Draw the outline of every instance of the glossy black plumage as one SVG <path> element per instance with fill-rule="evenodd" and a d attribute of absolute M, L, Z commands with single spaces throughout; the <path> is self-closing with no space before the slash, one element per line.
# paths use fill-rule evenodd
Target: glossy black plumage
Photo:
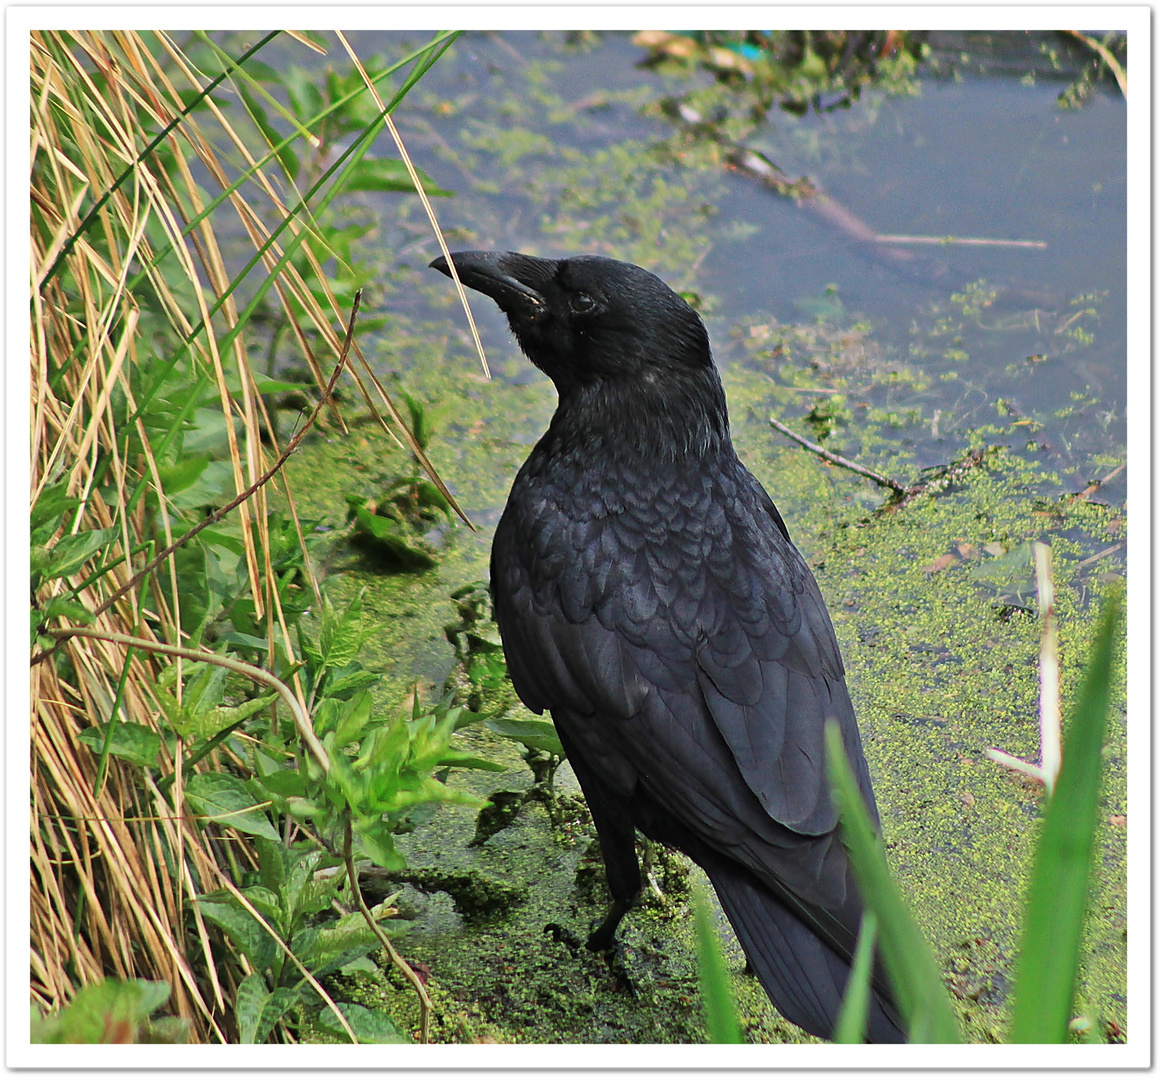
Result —
<path fill-rule="evenodd" d="M 550 711 L 594 816 L 616 905 L 590 944 L 605 946 L 640 888 L 633 829 L 685 852 L 705 869 L 752 965 L 780 1012 L 815 1035 L 831 1036 L 862 914 L 824 777 L 824 720 L 837 719 L 868 806 L 875 805 L 837 643 L 818 587 L 766 492 L 738 460 L 731 445 L 725 400 L 702 322 L 694 311 L 657 277 L 637 267 L 594 256 L 548 261 L 514 253 L 460 252 L 452 258 L 463 283 L 496 299 L 526 355 L 555 382 L 560 399 L 553 421 L 516 477 L 492 547 L 492 591 L 509 670 L 520 698 L 535 712 Z M 904 1038 L 883 981 L 879 978 L 868 1029 L 874 1042 Z M 431 265 L 448 274 L 443 258 Z"/>

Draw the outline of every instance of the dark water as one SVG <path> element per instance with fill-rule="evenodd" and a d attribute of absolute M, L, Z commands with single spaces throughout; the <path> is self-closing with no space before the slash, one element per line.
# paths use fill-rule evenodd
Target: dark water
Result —
<path fill-rule="evenodd" d="M 750 411 L 775 412 L 809 436 L 803 387 L 813 356 L 840 340 L 859 340 L 843 357 L 855 366 L 838 374 L 833 354 L 819 382 L 845 416 L 829 444 L 843 454 L 908 470 L 951 462 L 967 445 L 1004 444 L 1035 457 L 1076 491 L 1126 460 L 1127 336 L 1127 130 L 1125 102 L 1116 87 L 1103 84 L 1078 108 L 1061 108 L 1056 98 L 1078 69 L 1050 72 L 1039 44 L 1062 45 L 1053 35 L 997 34 L 932 42 L 943 63 L 921 66 L 908 94 L 867 85 L 852 107 L 794 115 L 776 108 L 741 140 L 794 177 L 806 177 L 850 218 L 878 234 L 1036 241 L 1043 247 L 902 245 L 895 262 L 798 202 L 776 195 L 746 173 L 726 168 L 707 140 L 694 137 L 658 103 L 714 81 L 704 69 L 681 75 L 644 66 L 646 52 L 623 33 L 590 35 L 580 43 L 565 34 L 507 32 L 463 34 L 396 111 L 396 120 L 417 165 L 454 196 L 434 201 L 449 247 L 517 249 L 552 257 L 594 251 L 648 266 L 681 291 L 697 295 L 721 368 L 761 371 L 772 389 Z M 464 314 L 448 305 L 447 281 L 426 268 L 439 249 L 417 200 L 396 194 L 360 195 L 378 223 L 371 249 L 385 287 L 378 312 L 420 340 L 464 334 Z M 473 305 L 496 376 L 505 382 L 526 383 L 542 377 L 514 355 L 506 325 L 489 301 L 477 297 Z M 364 32 L 350 38 L 360 57 L 398 57 L 428 41 L 429 34 Z M 786 364 L 788 354 L 755 346 L 771 328 L 807 327 L 812 340 Z M 404 341 L 384 339 L 391 365 L 408 385 L 418 363 Z M 286 63 L 347 70 L 346 58 L 334 53 L 324 62 L 285 42 Z M 450 381 L 474 370 L 471 351 L 446 354 Z M 533 417 L 514 441 L 533 441 L 545 417 Z M 1106 499 L 1125 499 L 1125 473 L 1108 485 Z M 397 156 L 385 131 L 372 156 Z M 871 356 L 868 379 L 852 355 Z"/>
<path fill-rule="evenodd" d="M 1101 88 L 1079 109 L 1063 109 L 1055 102 L 1064 80 L 1018 75 L 1044 67 L 1028 34 L 992 44 L 1005 64 L 966 63 L 956 78 L 920 73 L 912 96 L 868 89 L 850 109 L 796 116 L 777 110 L 744 140 L 794 177 L 804 176 L 875 233 L 1040 241 L 1044 248 L 908 245 L 909 266 L 895 266 L 794 201 L 775 195 L 745 173 L 674 160 L 680 126 L 651 103 L 684 90 L 681 80 L 643 68 L 644 51 L 623 34 L 604 34 L 580 49 L 558 34 L 466 34 L 428 75 L 396 116 L 418 165 L 457 195 L 436 205 L 451 247 L 512 248 L 551 256 L 595 250 L 651 266 L 676 287 L 699 294 L 721 365 L 737 362 L 731 340 L 756 319 L 808 324 L 821 315 L 840 329 L 859 322 L 882 355 L 908 367 L 913 390 L 893 398 L 916 415 L 895 432 L 923 467 L 949 459 L 951 447 L 923 436 L 932 429 L 955 440 L 974 428 L 990 424 L 989 441 L 1050 446 L 1058 466 L 1084 480 L 1110 471 L 1125 455 L 1126 345 L 1126 109 L 1116 88 Z M 415 206 L 401 213 L 399 200 L 384 200 L 382 240 L 394 253 L 399 274 L 418 274 L 438 250 Z M 487 345 L 495 353 L 512 351 L 502 321 L 478 305 Z M 988 304 L 967 316 L 954 296 L 976 281 L 988 292 Z M 366 32 L 355 41 L 361 53 L 398 51 L 401 39 Z M 933 327 L 950 318 L 961 324 L 942 337 Z M 391 303 L 409 305 L 404 288 Z"/>

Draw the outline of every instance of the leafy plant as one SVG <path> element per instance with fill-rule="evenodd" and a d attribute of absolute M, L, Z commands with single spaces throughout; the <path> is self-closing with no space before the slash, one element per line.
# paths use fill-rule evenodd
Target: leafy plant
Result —
<path fill-rule="evenodd" d="M 426 570 L 437 564 L 432 537 L 434 528 L 438 523 L 451 521 L 452 509 L 448 500 L 436 485 L 423 476 L 420 458 L 413 452 L 408 470 L 387 480 L 380 496 L 374 499 L 352 494 L 346 496 L 352 543 L 371 554 L 387 570 Z M 434 431 L 433 412 L 412 396 L 400 391 L 408 411 L 410 429 L 416 446 L 422 452 L 426 450 Z"/>
<path fill-rule="evenodd" d="M 288 982 L 274 960 L 260 971 L 195 901 L 275 918 L 267 939 L 290 966 L 297 935 L 326 930 L 332 913 L 302 909 L 276 889 L 252 901 L 234 884 L 261 870 L 256 844 L 304 843 L 314 819 L 291 815 L 291 800 L 325 795 L 323 773 L 340 773 L 345 760 L 401 758 L 388 790 L 355 791 L 361 831 L 374 832 L 372 795 L 405 816 L 442 795 L 433 776 L 451 751 L 448 711 L 390 722 L 373 716 L 364 698 L 376 674 L 337 663 L 346 642 L 310 639 L 318 656 L 294 656 L 295 628 L 310 607 L 325 605 L 292 489 L 271 463 L 281 460 L 277 425 L 266 408 L 287 388 L 271 375 L 291 348 L 329 402 L 323 362 L 350 347 L 334 324 L 370 276 L 356 243 L 376 222 L 337 199 L 343 191 L 414 191 L 407 165 L 369 156 L 382 122 L 456 37 L 444 32 L 397 61 L 331 74 L 320 91 L 294 63 L 276 69 L 261 62 L 275 32 L 241 44 L 228 36 L 46 31 L 31 35 L 32 465 L 30 500 L 32 678 L 32 999 L 49 1016 L 117 970 L 170 988 L 168 1005 L 198 1041 L 228 1039 L 207 987 L 238 1002 L 247 1037 L 265 1037 L 281 1015 Z M 318 761 L 307 713 L 302 668 L 317 674 L 309 707 L 361 731 Z M 374 380 L 372 388 L 416 456 L 416 477 L 448 496 L 399 411 Z M 303 768 L 303 791 L 275 798 L 259 781 Z M 375 1022 L 331 1011 L 350 1037 Z M 269 371 L 255 371 L 250 346 L 266 352 Z M 392 78 L 392 92 L 382 103 L 370 88 Z M 324 46 L 295 34 L 287 50 Z M 270 480 L 282 485 L 278 509 L 268 504 Z M 325 965 L 324 955 L 302 946 L 306 963 Z M 242 674 L 265 685 L 253 695 Z M 345 368 L 362 387 L 369 375 Z"/>
<path fill-rule="evenodd" d="M 151 1016 L 170 998 L 171 989 L 166 982 L 107 979 L 79 989 L 71 1003 L 56 1012 L 45 1015 L 33 1006 L 30 1039 L 34 1043 L 101 1043 L 110 1044 L 145 1043 L 183 1043 L 187 1041 L 189 1024 L 179 1018 Z"/>

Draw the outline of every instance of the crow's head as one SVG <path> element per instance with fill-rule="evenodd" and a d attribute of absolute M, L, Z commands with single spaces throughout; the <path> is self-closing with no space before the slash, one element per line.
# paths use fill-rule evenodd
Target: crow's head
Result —
<path fill-rule="evenodd" d="M 590 254 L 555 261 L 511 252 L 453 252 L 451 257 L 462 283 L 491 297 L 505 313 L 523 352 L 562 389 L 602 380 L 658 378 L 712 367 L 707 334 L 699 315 L 657 276 L 634 265 Z M 449 275 L 448 262 L 441 256 L 429 265 Z"/>

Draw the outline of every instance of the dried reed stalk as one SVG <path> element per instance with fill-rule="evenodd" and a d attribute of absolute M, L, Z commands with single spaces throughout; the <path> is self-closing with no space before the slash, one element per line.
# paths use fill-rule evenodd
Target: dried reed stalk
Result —
<path fill-rule="evenodd" d="M 243 324 L 220 238 L 231 214 L 255 252 L 256 272 L 295 332 L 294 338 L 323 388 L 322 364 L 299 326 L 305 310 L 317 340 L 338 355 L 343 339 L 331 324 L 341 307 L 328 290 L 326 312 L 289 258 L 286 244 L 315 227 L 310 214 L 283 201 L 288 185 L 272 147 L 234 126 L 209 93 L 196 114 L 188 106 L 189 96 L 217 88 L 165 33 L 54 31 L 31 35 L 31 279 L 30 283 L 31 505 L 59 483 L 77 503 L 49 543 L 102 528 L 113 537 L 71 574 L 42 583 L 34 606 L 68 595 L 93 614 L 88 636 L 70 636 L 31 670 L 30 996 L 46 1011 L 68 1004 L 80 987 L 108 976 L 167 980 L 172 988 L 171 1007 L 198 1041 L 225 1041 L 236 1034 L 227 1018 L 246 965 L 216 928 L 206 925 L 193 898 L 232 880 L 256 861 L 238 833 L 220 828 L 221 844 L 184 813 L 184 744 L 162 748 L 159 767 L 175 776 L 161 791 L 149 773 L 110 756 L 105 768 L 78 736 L 92 726 L 122 720 L 159 730 L 155 684 L 169 663 L 180 665 L 173 689 L 181 697 L 181 659 L 125 645 L 125 636 L 172 647 L 184 644 L 178 553 L 119 595 L 153 553 L 171 544 L 180 519 L 164 484 L 172 452 L 139 415 L 165 357 L 216 389 L 235 492 L 254 484 L 274 460 L 260 436 L 270 426 L 248 361 Z M 291 656 L 291 636 L 274 581 L 264 487 L 236 510 L 249 590 L 271 646 Z M 308 245 L 303 245 L 317 284 L 327 281 Z M 194 772 L 217 767 L 213 755 L 193 766 Z M 277 478 L 296 517 L 285 474 Z M 400 418 L 400 440 L 416 443 Z"/>

